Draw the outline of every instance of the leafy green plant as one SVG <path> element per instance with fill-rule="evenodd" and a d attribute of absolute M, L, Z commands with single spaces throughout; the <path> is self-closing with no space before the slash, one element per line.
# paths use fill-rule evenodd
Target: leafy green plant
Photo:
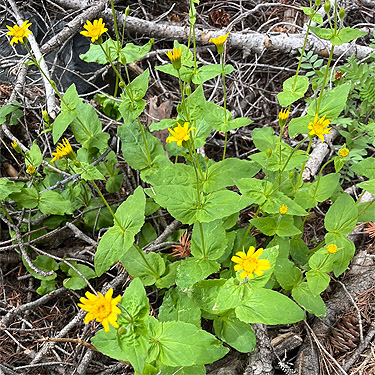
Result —
<path fill-rule="evenodd" d="M 83 34 L 93 40 L 89 51 L 81 56 L 84 61 L 110 65 L 117 77 L 116 91 L 103 100 L 103 109 L 124 123 L 117 128 L 123 158 L 130 167 L 139 172 L 144 185 L 138 187 L 121 202 L 108 201 L 108 195 L 120 191 L 124 176 L 117 167 L 117 156 L 108 147 L 109 134 L 105 132 L 94 108 L 80 98 L 73 84 L 63 95 L 56 91 L 61 100 L 61 112 L 49 127 L 55 145 L 70 129 L 77 144 L 71 144 L 66 137 L 58 143 L 52 159 L 45 161 L 36 141 L 26 153 L 14 142 L 12 147 L 25 159 L 29 182 L 0 181 L 0 199 L 14 205 L 2 204 L 1 212 L 6 222 L 13 223 L 12 215 L 18 208 L 49 216 L 48 231 L 63 221 L 71 221 L 75 212 L 84 211 L 81 222 L 90 228 L 106 231 L 99 240 L 94 259 L 94 270 L 77 262 L 57 262 L 45 255 L 36 257 L 32 264 L 25 258 L 24 263 L 31 274 L 42 282 L 39 292 L 46 293 L 55 288 L 57 268 L 67 275 L 62 284 L 71 289 L 83 289 L 90 279 L 104 275 L 115 263 L 121 263 L 133 279 L 122 296 L 112 298 L 113 289 L 105 295 L 88 293 L 79 306 L 88 312 L 84 321 L 96 320 L 104 326 L 92 340 L 96 349 L 115 359 L 130 362 L 137 374 L 180 373 L 205 374 L 204 365 L 218 360 L 229 351 L 222 342 L 243 353 L 254 351 L 256 340 L 251 323 L 273 325 L 295 323 L 305 318 L 305 311 L 320 317 L 326 316 L 326 308 L 321 294 L 329 285 L 331 271 L 337 278 L 344 272 L 354 254 L 355 246 L 347 237 L 364 215 L 370 216 L 373 202 L 362 204 L 342 191 L 339 172 L 351 156 L 346 144 L 341 146 L 338 155 L 324 163 L 314 181 L 304 182 L 301 177 L 316 136 L 322 143 L 333 122 L 339 123 L 341 114 L 347 110 L 350 95 L 357 95 L 365 101 L 372 102 L 371 88 L 355 87 L 349 78 L 332 88 L 327 87 L 334 46 L 364 35 L 360 31 L 342 27 L 342 12 L 334 9 L 334 22 L 328 30 L 311 26 L 311 21 L 322 23 L 317 14 L 318 4 L 302 10 L 311 18 L 307 29 L 322 39 L 330 39 L 332 46 L 326 67 L 309 52 L 305 55 L 306 41 L 302 50 L 296 74 L 285 81 L 277 99 L 283 108 L 279 115 L 279 135 L 270 127 L 252 130 L 252 139 L 257 151 L 247 160 L 226 157 L 226 143 L 221 161 L 204 158 L 197 152 L 212 130 L 226 132 L 251 124 L 250 118 L 234 118 L 226 108 L 225 78 L 234 68 L 224 64 L 223 46 L 229 34 L 212 39 L 220 56 L 220 64 L 198 67 L 194 34 L 196 0 L 190 0 L 190 38 L 187 46 L 175 42 L 173 50 L 166 54 L 172 63 L 156 68 L 179 84 L 181 98 L 175 119 L 165 119 L 150 126 L 150 131 L 170 129 L 166 147 L 142 124 L 140 117 L 145 108 L 150 73 L 148 68 L 131 82 L 126 65 L 145 57 L 152 45 L 152 39 L 142 47 L 129 43 L 124 46 L 116 25 L 116 40 L 104 36 L 106 29 L 101 19 L 86 23 Z M 144 251 L 158 237 L 148 217 L 160 208 L 181 223 L 192 238 L 185 237 L 173 255 L 180 254 L 179 260 L 168 252 Z M 332 201 L 324 220 L 325 238 L 310 249 L 303 239 L 305 224 L 311 210 L 327 200 Z M 305 116 L 293 118 L 288 122 L 291 105 L 304 97 L 310 85 L 309 75 L 301 75 L 299 69 L 308 62 L 322 73 Z M 373 193 L 374 170 L 373 159 L 363 156 L 363 161 L 351 167 L 353 172 L 368 179 L 359 188 Z M 223 83 L 224 107 L 206 100 L 203 83 L 216 77 Z M 157 318 L 151 314 L 145 287 L 153 287 L 163 298 Z M 290 138 L 305 134 L 293 148 L 281 138 L 287 124 Z M 239 223 L 239 214 L 243 209 L 250 209 L 253 215 L 244 228 Z M 201 327 L 202 319 L 213 322 L 211 334 Z M 372 68 L 364 68 L 360 73 L 372 80 Z M 103 193 L 96 181 L 104 181 L 107 193 Z M 326 168 L 331 162 L 336 170 L 328 174 Z M 25 37 L 19 40 L 28 49 L 25 29 Z M 52 273 L 43 276 L 38 269 Z M 260 237 L 264 248 L 257 248 Z M 40 68 L 32 54 L 33 64 Z M 364 117 L 369 109 L 365 104 Z"/>

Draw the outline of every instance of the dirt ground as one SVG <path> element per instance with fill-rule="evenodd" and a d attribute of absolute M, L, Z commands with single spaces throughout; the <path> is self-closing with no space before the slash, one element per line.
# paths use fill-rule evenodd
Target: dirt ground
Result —
<path fill-rule="evenodd" d="M 375 274 L 374 270 L 375 246 L 375 226 L 368 223 L 359 225 L 351 236 L 356 245 L 356 255 L 347 271 L 337 280 L 333 277 L 329 288 L 323 295 L 328 311 L 326 318 L 320 319 L 310 316 L 303 322 L 288 326 L 267 327 L 255 325 L 258 341 L 256 354 L 241 354 L 232 349 L 224 359 L 207 367 L 207 374 L 229 375 L 244 374 L 297 374 L 306 375 L 355 374 L 368 375 L 375 374 Z M 197 44 L 198 60 L 202 65 L 217 59 L 213 46 L 208 44 L 207 32 L 218 32 L 222 29 L 254 35 L 250 45 L 226 45 L 226 61 L 236 68 L 228 79 L 227 106 L 235 117 L 250 117 L 253 121 L 251 126 L 230 132 L 227 157 L 247 158 L 254 150 L 250 131 L 256 127 L 271 126 L 277 130 L 277 115 L 280 108 L 276 98 L 284 80 L 294 74 L 299 58 L 298 48 L 307 19 L 298 8 L 311 5 L 309 0 L 235 0 L 231 1 L 201 0 L 197 8 L 197 27 L 200 31 Z M 87 51 L 89 43 L 79 32 L 87 18 L 103 17 L 111 34 L 113 30 L 108 6 L 103 1 L 81 0 L 48 0 L 14 1 L 3 0 L 0 5 L 0 106 L 15 99 L 22 103 L 23 115 L 20 124 L 8 128 L 3 126 L 0 132 L 0 176 L 17 179 L 21 168 L 21 159 L 14 158 L 5 144 L 9 144 L 12 134 L 29 147 L 43 129 L 42 110 L 46 109 L 46 94 L 40 74 L 32 67 L 25 71 L 21 63 L 24 54 L 20 45 L 10 48 L 5 25 L 13 25 L 18 14 L 23 19 L 32 20 L 34 35 L 58 88 L 64 92 L 73 81 L 82 96 L 101 109 L 93 100 L 93 94 L 113 90 L 114 78 L 109 69 L 95 64 L 84 64 L 77 56 Z M 65 289 L 59 276 L 56 290 L 41 297 L 36 291 L 41 282 L 31 276 L 21 261 L 17 247 L 10 238 L 9 229 L 4 220 L 0 222 L 0 375 L 33 374 L 133 374 L 131 367 L 125 363 L 120 363 L 92 350 L 89 343 L 95 329 L 84 325 L 77 303 L 83 292 Z M 188 1 L 123 0 L 115 3 L 120 14 L 129 6 L 131 19 L 125 32 L 127 42 L 144 45 L 152 36 L 156 41 L 147 57 L 129 67 L 132 78 L 149 67 L 151 71 L 150 88 L 146 97 L 148 106 L 141 122 L 149 124 L 157 119 L 173 117 L 178 96 L 178 88 L 175 82 L 153 68 L 166 60 L 165 52 L 172 47 L 174 38 L 186 43 L 186 33 L 171 34 L 168 25 L 188 29 Z M 93 246 L 83 239 L 75 237 L 72 230 L 62 224 L 39 243 L 39 248 L 57 257 L 67 256 L 93 265 Z M 374 29 L 375 0 L 337 1 L 346 8 L 346 26 L 360 25 L 361 29 L 370 31 Z M 303 235 L 307 243 L 324 239 L 323 220 L 327 207 L 322 204 Z M 120 290 L 130 281 L 122 267 L 115 267 L 92 283 L 99 290 L 107 282 L 115 281 Z M 210 135 L 203 152 L 208 157 L 218 160 L 223 151 L 224 135 L 217 132 Z M 213 79 L 205 87 L 205 97 L 220 104 L 223 92 Z M 139 175 L 122 163 L 133 189 L 139 183 Z M 111 135 L 115 134 L 116 122 L 101 113 L 101 119 Z M 156 313 L 161 302 L 156 292 L 150 288 L 148 296 Z M 312 44 L 311 48 L 326 62 L 325 50 Z M 294 117 L 302 114 L 306 106 L 300 102 L 293 111 Z M 348 53 L 334 56 L 334 63 L 343 64 Z M 280 45 L 272 40 L 281 35 L 287 41 Z M 362 38 L 358 43 L 368 48 L 370 38 Z M 95 241 L 99 233 L 83 229 Z M 272 369 L 253 364 L 258 361 L 271 364 Z M 343 187 L 348 189 L 355 181 L 346 180 Z M 242 213 L 242 223 L 248 221 L 248 213 Z M 124 199 L 121 191 L 113 200 Z M 166 134 L 160 131 L 159 137 L 165 140 Z M 47 150 L 52 148 L 43 137 Z M 173 220 L 167 216 L 165 225 Z"/>

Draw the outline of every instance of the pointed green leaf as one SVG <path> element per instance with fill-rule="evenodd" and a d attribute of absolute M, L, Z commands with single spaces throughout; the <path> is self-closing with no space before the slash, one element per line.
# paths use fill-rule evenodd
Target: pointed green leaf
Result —
<path fill-rule="evenodd" d="M 99 277 L 113 265 L 113 264 L 119 260 L 134 243 L 134 238 L 144 224 L 144 214 L 146 201 L 145 196 L 141 187 L 138 187 L 135 191 L 133 195 L 120 205 L 115 214 L 117 221 L 115 220 L 114 226 L 108 230 L 100 240 L 95 256 L 95 269 Z"/>
<path fill-rule="evenodd" d="M 294 302 L 285 295 L 269 289 L 260 288 L 258 289 L 254 289 L 249 299 L 241 305 L 235 308 L 235 311 L 237 318 L 246 323 L 257 323 L 270 325 L 285 324 L 291 324 L 303 320 L 305 317 L 303 310 L 297 306 Z M 280 314 L 280 311 L 284 311 L 288 314 Z"/>
<path fill-rule="evenodd" d="M 319 317 L 325 317 L 326 313 L 326 307 L 322 298 L 318 295 L 313 295 L 306 281 L 297 286 L 292 289 L 292 296 L 297 303 L 309 312 Z"/>
<path fill-rule="evenodd" d="M 309 85 L 309 79 L 305 76 L 293 76 L 285 80 L 283 84 L 283 91 L 277 95 L 277 99 L 282 107 L 286 107 L 303 97 L 308 89 Z"/>

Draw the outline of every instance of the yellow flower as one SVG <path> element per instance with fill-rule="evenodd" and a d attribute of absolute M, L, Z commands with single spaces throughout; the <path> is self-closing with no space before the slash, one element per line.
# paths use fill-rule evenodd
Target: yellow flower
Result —
<path fill-rule="evenodd" d="M 20 147 L 17 142 L 18 141 L 13 141 L 11 144 L 11 145 L 13 148 L 17 153 L 21 153 L 22 151 Z"/>
<path fill-rule="evenodd" d="M 269 260 L 263 259 L 258 259 L 261 255 L 263 251 L 263 248 L 259 248 L 256 252 L 255 247 L 251 246 L 250 247 L 247 253 L 241 251 L 236 253 L 237 254 L 230 259 L 234 262 L 239 263 L 234 266 L 234 271 L 239 271 L 244 270 L 238 275 L 243 279 L 248 276 L 252 279 L 254 278 L 253 272 L 258 276 L 262 276 L 264 271 L 270 269 L 271 267 Z"/>
<path fill-rule="evenodd" d="M 336 245 L 335 244 L 331 244 L 327 246 L 327 251 L 331 254 L 332 254 L 336 253 L 338 249 Z"/>
<path fill-rule="evenodd" d="M 278 116 L 279 120 L 283 122 L 286 121 L 289 116 L 289 111 L 286 107 L 285 109 L 281 109 Z"/>
<path fill-rule="evenodd" d="M 330 124 L 330 119 L 325 119 L 326 115 L 325 115 L 320 119 L 318 119 L 318 114 L 316 114 L 314 120 L 314 122 L 310 122 L 308 126 L 308 129 L 310 129 L 309 135 L 314 135 L 318 136 L 321 140 L 321 142 L 324 142 L 324 134 L 330 134 L 330 132 L 331 128 L 324 129 Z"/>
<path fill-rule="evenodd" d="M 117 314 L 121 314 L 121 310 L 117 306 L 121 299 L 121 295 L 117 296 L 118 297 L 112 299 L 113 291 L 112 288 L 107 291 L 104 297 L 99 291 L 97 296 L 89 292 L 84 293 L 87 298 L 81 297 L 78 306 L 85 311 L 88 312 L 85 317 L 85 324 L 94 319 L 102 324 L 104 328 L 105 332 L 110 332 L 109 325 L 110 324 L 117 329 L 119 326 L 117 322 Z"/>
<path fill-rule="evenodd" d="M 286 214 L 288 210 L 287 206 L 283 204 L 280 208 L 280 209 L 279 211 L 281 215 L 285 215 Z"/>
<path fill-rule="evenodd" d="M 54 152 L 51 154 L 55 157 L 50 161 L 53 162 L 57 159 L 60 159 L 64 157 L 65 156 L 67 156 L 74 160 L 75 159 L 75 155 L 73 151 L 71 146 L 66 138 L 65 138 L 61 141 L 64 143 L 58 143 L 58 145 L 56 148 L 56 152 Z"/>
<path fill-rule="evenodd" d="M 32 25 L 31 24 L 30 22 L 26 20 L 21 26 L 15 25 L 11 27 L 7 25 L 6 26 L 10 31 L 6 34 L 13 37 L 10 43 L 12 46 L 14 42 L 15 43 L 17 44 L 19 42 L 24 43 L 24 38 L 28 38 L 31 33 L 32 35 L 32 32 L 27 28 Z"/>
<path fill-rule="evenodd" d="M 173 49 L 173 52 L 171 51 L 166 52 L 166 54 L 170 60 L 174 68 L 174 69 L 179 70 L 181 67 L 181 61 L 182 47 L 179 47 L 178 50 L 175 46 Z"/>
<path fill-rule="evenodd" d="M 34 174 L 36 170 L 34 166 L 32 165 L 31 165 L 27 167 L 27 173 L 31 174 L 32 175 Z"/>
<path fill-rule="evenodd" d="M 183 141 L 186 141 L 190 139 L 189 132 L 192 130 L 197 128 L 193 127 L 189 128 L 190 123 L 189 122 L 185 122 L 183 128 L 178 122 L 177 124 L 177 128 L 172 129 L 168 128 L 169 131 L 171 135 L 165 140 L 169 143 L 176 141 L 178 146 L 181 146 Z"/>
<path fill-rule="evenodd" d="M 219 37 L 215 38 L 213 38 L 209 39 L 209 42 L 213 42 L 216 45 L 218 53 L 220 54 L 223 53 L 224 49 L 223 50 L 223 45 L 225 42 L 230 32 L 228 32 L 228 33 Z"/>
<path fill-rule="evenodd" d="M 91 42 L 93 43 L 100 38 L 102 34 L 108 30 L 103 22 L 102 18 L 98 19 L 100 20 L 94 20 L 92 24 L 88 19 L 85 25 L 83 26 L 86 30 L 85 31 L 81 31 L 80 34 L 87 37 L 91 38 Z"/>
<path fill-rule="evenodd" d="M 341 148 L 343 149 L 339 150 L 339 156 L 343 158 L 349 155 L 349 150 L 346 148 Z"/>

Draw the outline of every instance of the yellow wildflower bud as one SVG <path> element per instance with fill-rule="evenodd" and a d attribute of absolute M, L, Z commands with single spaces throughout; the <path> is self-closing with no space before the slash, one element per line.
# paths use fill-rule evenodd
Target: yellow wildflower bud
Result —
<path fill-rule="evenodd" d="M 345 10 L 342 6 L 339 11 L 339 17 L 342 21 L 344 19 L 345 15 Z"/>
<path fill-rule="evenodd" d="M 170 51 L 166 52 L 166 54 L 170 60 L 172 64 L 174 69 L 179 70 L 181 67 L 181 61 L 182 47 L 179 47 L 178 50 L 175 46 L 173 49 L 173 52 Z"/>
<path fill-rule="evenodd" d="M 340 148 L 338 155 L 339 153 L 339 156 L 343 158 L 349 155 L 349 150 L 346 148 L 342 148 L 341 150 Z"/>
<path fill-rule="evenodd" d="M 13 141 L 11 144 L 11 145 L 16 152 L 18 153 L 22 153 L 22 151 L 20 147 L 16 141 Z"/>
<path fill-rule="evenodd" d="M 287 119 L 289 115 L 289 110 L 286 108 L 281 110 L 280 111 L 278 116 L 280 121 L 283 121 L 287 120 Z"/>
<path fill-rule="evenodd" d="M 32 165 L 31 165 L 27 167 L 27 173 L 30 173 L 28 174 L 32 175 L 34 174 L 36 170 L 34 166 Z"/>
<path fill-rule="evenodd" d="M 224 48 L 223 46 L 230 32 L 228 32 L 228 33 L 219 37 L 215 38 L 213 38 L 209 39 L 209 42 L 213 42 L 216 45 L 218 53 L 221 54 L 224 52 Z"/>
<path fill-rule="evenodd" d="M 42 113 L 43 118 L 46 123 L 49 123 L 50 119 L 49 118 L 48 112 L 45 110 L 43 110 Z"/>
<path fill-rule="evenodd" d="M 288 210 L 287 206 L 283 204 L 280 208 L 280 209 L 279 211 L 281 215 L 285 215 L 286 214 Z"/>
<path fill-rule="evenodd" d="M 338 249 L 336 245 L 334 244 L 329 244 L 327 247 L 327 251 L 331 254 L 332 254 L 336 253 Z"/>

